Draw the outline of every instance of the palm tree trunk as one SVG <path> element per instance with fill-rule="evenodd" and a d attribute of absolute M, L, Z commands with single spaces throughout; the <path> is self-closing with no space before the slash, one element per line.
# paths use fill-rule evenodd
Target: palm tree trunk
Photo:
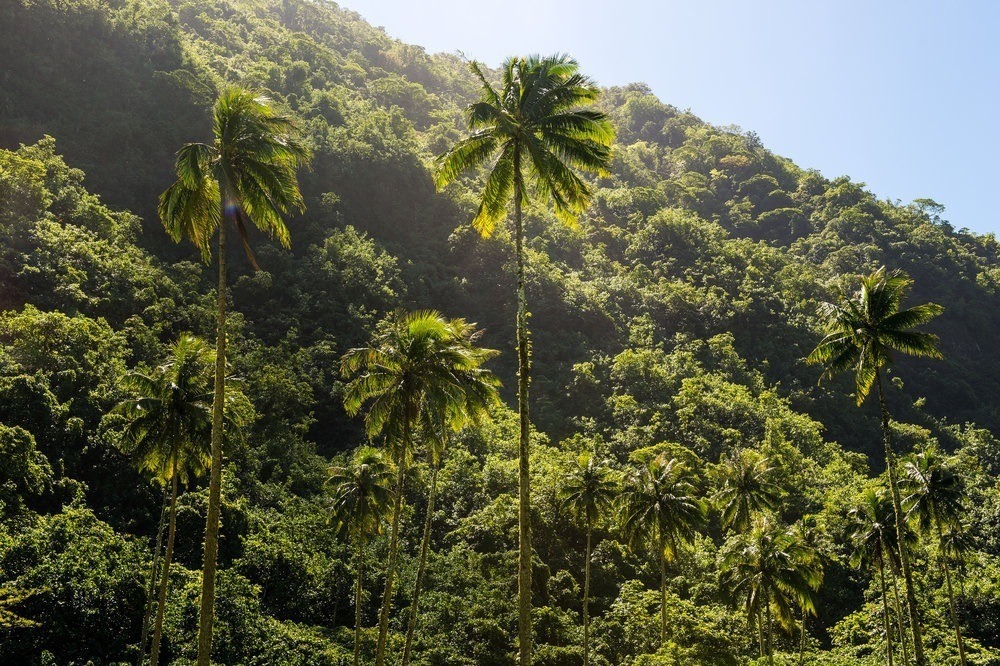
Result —
<path fill-rule="evenodd" d="M 228 217 L 225 212 L 225 197 L 223 197 L 223 210 L 222 219 L 218 227 L 219 237 L 218 247 L 219 257 L 216 360 L 211 443 L 211 464 L 204 550 L 202 590 L 199 617 L 198 648 L 197 666 L 210 666 L 214 615 L 215 581 L 216 574 L 221 507 L 221 479 L 226 362 L 226 228 Z"/>
<path fill-rule="evenodd" d="M 948 593 L 950 613 L 956 636 L 961 666 L 967 666 L 967 661 L 965 653 L 964 644 L 954 598 L 953 590 L 950 573 L 946 558 L 940 548 L 943 537 L 941 526 L 939 520 L 935 520 L 935 524 L 937 531 L 939 547 L 939 561 L 945 577 L 946 587 Z"/>
<path fill-rule="evenodd" d="M 801 607 L 802 619 L 800 630 L 800 640 L 798 664 L 801 666 L 804 662 L 804 655 L 806 639 L 806 634 L 807 612 L 804 604 L 800 604 Z"/>
<path fill-rule="evenodd" d="M 518 400 L 519 422 L 518 466 L 519 476 L 519 508 L 518 513 L 519 533 L 518 588 L 519 607 L 518 620 L 519 654 L 519 666 L 528 666 L 531 662 L 531 640 L 532 636 L 531 619 L 531 552 L 529 442 L 529 406 L 528 402 L 530 373 L 529 340 L 527 324 L 527 312 L 525 278 L 525 254 L 523 246 L 523 230 L 521 204 L 523 193 L 520 168 L 520 150 L 515 148 L 514 160 L 515 168 L 514 198 L 515 218 L 515 249 L 517 265 L 516 286 L 516 327 L 518 362 Z"/>
<path fill-rule="evenodd" d="M 768 662 L 770 666 L 774 666 L 773 653 L 773 630 L 770 603 L 765 604 L 767 624 L 767 628 L 766 641 Z"/>
<path fill-rule="evenodd" d="M 362 581 L 363 563 L 364 534 L 363 530 L 359 530 L 356 572 L 357 579 L 355 589 L 355 616 L 354 639 L 354 666 L 359 666 L 360 662 L 360 636 Z"/>
<path fill-rule="evenodd" d="M 588 520 L 586 546 L 585 577 L 583 605 L 584 645 L 584 653 L 583 666 L 589 666 L 589 598 L 592 531 L 592 523 Z"/>
<path fill-rule="evenodd" d="M 887 666 L 893 666 L 892 633 L 887 600 L 887 590 L 885 582 L 884 567 L 883 559 L 880 554 L 878 561 L 878 565 L 883 611 L 883 622 L 886 640 L 886 650 Z M 905 640 L 902 636 L 900 640 Z"/>
<path fill-rule="evenodd" d="M 419 599 L 429 546 L 429 541 L 437 487 L 438 467 L 435 463 L 432 468 L 431 484 L 426 512 L 423 534 L 421 544 L 418 568 L 414 589 L 402 660 L 402 666 L 408 666 L 409 662 L 412 640 L 417 620 L 419 608 Z"/>
<path fill-rule="evenodd" d="M 876 377 L 883 432 L 885 453 L 890 488 L 894 511 L 898 545 L 912 635 L 915 659 L 917 666 L 928 666 L 923 651 L 921 631 L 917 601 L 915 595 L 908 554 L 906 550 L 904 536 L 904 518 L 896 476 L 895 459 L 892 449 L 888 410 L 885 402 L 880 370 L 876 372 Z"/>
<path fill-rule="evenodd" d="M 405 459 L 408 443 L 403 446 L 397 462 L 398 466 L 396 486 L 393 508 L 393 515 L 390 540 L 389 560 L 387 564 L 385 585 L 379 621 L 379 630 L 376 654 L 376 666 L 384 666 L 388 629 L 389 614 L 391 608 L 395 571 L 397 562 L 399 525 L 402 508 L 404 483 L 405 483 Z M 406 432 L 407 441 L 409 438 L 409 430 L 407 426 Z"/>
<path fill-rule="evenodd" d="M 765 656 L 764 633 L 764 629 L 763 622 L 762 618 L 758 615 L 756 619 L 758 637 L 759 651 L 759 656 L 762 660 Z"/>
<path fill-rule="evenodd" d="M 176 501 L 178 493 L 178 476 L 175 464 L 172 477 L 172 492 L 170 501 L 168 534 L 162 574 L 159 589 L 158 602 L 150 661 L 150 666 L 157 666 L 159 659 L 160 645 L 162 636 L 163 620 L 165 612 L 166 596 L 169 578 L 169 573 L 175 537 L 176 521 Z"/>
<path fill-rule="evenodd" d="M 147 591 L 147 600 L 144 613 L 139 649 L 138 666 L 142 666 L 145 659 L 148 636 L 156 588 L 157 569 L 159 555 L 161 550 L 164 527 L 166 522 L 170 492 L 164 484 L 161 512 L 158 524 L 155 546 Z"/>
<path fill-rule="evenodd" d="M 660 566 L 660 616 L 661 628 L 660 633 L 661 647 L 665 646 L 667 635 L 666 596 L 666 566 L 665 543 L 661 537 L 659 546 L 658 555 Z"/>
<path fill-rule="evenodd" d="M 898 634 L 899 642 L 902 652 L 903 664 L 907 666 L 911 665 L 907 646 L 905 622 L 897 581 L 897 571 L 891 566 L 890 566 L 891 576 L 890 578 L 892 585 L 894 596 L 894 607 L 898 628 Z M 887 552 L 883 543 L 883 553 Z"/>

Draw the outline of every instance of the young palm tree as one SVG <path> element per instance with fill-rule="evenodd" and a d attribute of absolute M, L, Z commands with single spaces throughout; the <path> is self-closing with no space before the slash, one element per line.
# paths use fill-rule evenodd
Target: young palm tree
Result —
<path fill-rule="evenodd" d="M 944 310 L 933 302 L 900 310 L 913 280 L 900 270 L 888 271 L 883 267 L 867 276 L 862 276 L 858 293 L 838 304 L 825 303 L 821 310 L 827 321 L 829 332 L 808 357 L 806 362 L 825 365 L 822 377 L 829 377 L 847 370 L 854 372 L 857 404 L 861 405 L 874 384 L 877 388 L 882 424 L 886 463 L 897 531 L 897 543 L 903 544 L 904 519 L 896 474 L 896 467 L 882 382 L 882 369 L 892 364 L 892 352 L 897 351 L 920 357 L 941 358 L 936 335 L 910 330 L 931 320 Z M 909 559 L 904 549 L 900 549 L 900 558 L 917 666 L 926 666 L 919 621 L 919 616 Z"/>
<path fill-rule="evenodd" d="M 383 523 L 387 519 L 392 498 L 392 470 L 381 452 L 371 447 L 360 447 L 354 453 L 349 466 L 332 468 L 327 483 L 332 493 L 331 518 L 339 532 L 347 536 L 356 546 L 356 565 L 354 649 L 354 666 L 359 666 L 362 584 L 364 549 L 367 539 L 381 533 Z"/>
<path fill-rule="evenodd" d="M 826 566 L 834 560 L 834 548 L 827 533 L 817 521 L 815 515 L 806 515 L 794 524 L 790 530 L 791 537 L 795 540 L 793 549 L 798 555 L 804 564 L 811 566 L 818 572 L 817 588 L 821 584 Z M 816 610 L 814 606 L 807 605 L 805 598 L 800 598 L 801 621 L 800 634 L 799 661 L 800 666 L 804 663 L 805 646 L 807 630 L 807 620 L 809 615 L 816 616 Z"/>
<path fill-rule="evenodd" d="M 892 631 L 890 627 L 890 619 L 885 574 L 886 562 L 895 558 L 895 549 L 889 545 L 895 543 L 896 536 L 891 504 L 885 494 L 869 486 L 860 496 L 857 504 L 849 512 L 852 528 L 850 539 L 852 546 L 850 561 L 853 566 L 873 569 L 878 573 L 883 610 L 883 622 L 886 641 L 886 662 L 889 666 L 893 665 Z M 905 645 L 905 633 L 901 624 L 899 635 L 901 643 Z"/>
<path fill-rule="evenodd" d="M 954 598 L 950 569 L 945 551 L 945 528 L 959 525 L 966 510 L 964 505 L 965 490 L 962 478 L 948 459 L 933 446 L 905 458 L 903 465 L 904 476 L 902 484 L 908 494 L 902 503 L 908 510 L 908 515 L 914 519 L 922 532 L 927 533 L 933 532 L 937 540 L 939 565 L 944 575 L 949 601 L 949 608 L 958 648 L 961 666 L 966 666 L 967 662 L 962 634 Z"/>
<path fill-rule="evenodd" d="M 722 583 L 734 599 L 743 599 L 749 625 L 757 627 L 762 656 L 767 656 L 769 663 L 773 664 L 773 621 L 790 632 L 795 628 L 794 609 L 798 606 L 814 609 L 814 592 L 822 582 L 822 569 L 801 551 L 800 544 L 790 531 L 783 529 L 767 515 L 757 518 L 748 533 L 736 537 L 727 543 L 722 565 Z"/>
<path fill-rule="evenodd" d="M 707 512 L 705 504 L 696 497 L 696 488 L 690 479 L 691 473 L 682 462 L 674 458 L 667 460 L 664 455 L 653 459 L 624 484 L 625 489 L 620 499 L 623 531 L 633 547 L 652 546 L 660 568 L 660 601 L 661 643 L 665 643 L 667 635 L 666 594 L 666 569 L 668 561 L 675 559 L 682 544 L 693 539 L 696 530 L 703 525 Z"/>
<path fill-rule="evenodd" d="M 479 366 L 499 353 L 495 350 L 482 348 L 475 345 L 482 333 L 460 318 L 447 321 L 452 330 L 453 344 L 466 347 L 467 361 L 451 371 L 460 391 L 454 395 L 460 400 L 456 401 L 449 395 L 447 400 L 436 406 L 429 404 L 421 412 L 421 429 L 424 435 L 431 469 L 430 487 L 421 542 L 417 574 L 415 580 L 401 666 L 408 666 L 419 610 L 419 601 L 428 553 L 433 514 L 436 500 L 438 474 L 444 457 L 451 431 L 457 431 L 468 425 L 480 422 L 499 401 L 498 389 L 500 382 L 491 372 Z"/>
<path fill-rule="evenodd" d="M 754 515 L 777 510 L 780 505 L 782 490 L 773 480 L 775 469 L 767 458 L 758 452 L 751 449 L 744 449 L 734 453 L 716 469 L 720 484 L 714 496 L 714 501 L 721 514 L 722 524 L 725 529 L 744 531 L 751 525 Z"/>
<path fill-rule="evenodd" d="M 160 197 L 158 211 L 167 232 L 176 242 L 186 238 L 199 248 L 206 263 L 210 257 L 211 238 L 218 232 L 218 282 L 216 364 L 215 368 L 209 494 L 204 552 L 202 590 L 199 618 L 198 666 L 210 666 L 214 613 L 215 579 L 221 505 L 221 475 L 223 442 L 226 359 L 226 237 L 229 224 L 234 226 L 252 263 L 256 266 L 247 238 L 247 224 L 252 224 L 289 248 L 290 236 L 281 216 L 304 207 L 296 178 L 297 168 L 309 159 L 308 149 L 299 141 L 292 120 L 274 110 L 267 99 L 254 92 L 235 86 L 228 86 L 220 94 L 213 108 L 213 143 L 188 143 L 178 150 L 175 167 L 178 178 Z"/>
<path fill-rule="evenodd" d="M 184 335 L 172 346 L 169 360 L 149 375 L 137 372 L 128 373 L 123 379 L 122 388 L 132 396 L 116 406 L 113 412 L 121 415 L 128 421 L 120 444 L 123 451 L 133 456 L 140 468 L 150 473 L 165 486 L 170 486 L 168 535 L 160 583 L 151 656 L 151 666 L 158 664 L 168 580 L 175 538 L 176 503 L 179 484 L 202 474 L 210 461 L 210 442 L 214 351 L 203 341 L 190 335 Z M 140 651 L 146 647 L 143 639 Z"/>
<path fill-rule="evenodd" d="M 522 206 L 530 194 L 553 205 L 557 217 L 571 225 L 587 205 L 592 191 L 574 170 L 605 174 L 610 163 L 614 129 L 604 114 L 587 107 L 597 100 L 600 91 L 588 78 L 578 73 L 578 63 L 565 56 L 508 58 L 502 67 L 499 91 L 487 79 L 480 66 L 474 62 L 469 66 L 481 84 L 482 98 L 467 109 L 467 120 L 472 134 L 436 160 L 435 182 L 440 189 L 457 178 L 464 171 L 486 165 L 489 169 L 480 204 L 472 225 L 486 237 L 506 214 L 508 203 L 513 199 L 516 269 L 516 331 L 518 358 L 519 460 L 519 554 L 518 577 L 519 611 L 519 664 L 527 666 L 531 658 L 531 579 L 529 431 L 528 397 L 530 365 L 525 286 L 525 260 Z"/>
<path fill-rule="evenodd" d="M 380 615 L 376 666 L 384 665 L 389 618 L 398 552 L 398 537 L 406 470 L 413 451 L 413 432 L 420 425 L 440 414 L 454 415 L 467 405 L 469 384 L 472 380 L 490 383 L 486 371 L 478 367 L 497 352 L 475 348 L 468 340 L 469 325 L 461 320 L 447 320 L 435 311 L 420 311 L 407 314 L 395 313 L 384 320 L 368 346 L 349 350 L 342 359 L 341 368 L 345 376 L 353 376 L 345 388 L 344 405 L 349 414 L 356 415 L 366 403 L 365 426 L 370 437 L 384 434 L 397 469 L 385 588 Z"/>
<path fill-rule="evenodd" d="M 577 460 L 570 471 L 566 482 L 562 489 L 563 505 L 579 518 L 584 520 L 586 528 L 586 539 L 583 602 L 584 652 L 583 666 L 589 665 L 589 599 L 592 534 L 595 526 L 603 514 L 607 512 L 613 504 L 619 491 L 619 486 L 610 469 L 599 461 L 591 454 Z"/>

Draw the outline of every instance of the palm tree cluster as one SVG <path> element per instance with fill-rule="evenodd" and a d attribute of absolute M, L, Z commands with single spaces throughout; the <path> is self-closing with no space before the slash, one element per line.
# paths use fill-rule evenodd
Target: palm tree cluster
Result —
<path fill-rule="evenodd" d="M 211 656 L 224 446 L 247 422 L 248 414 L 227 371 L 226 238 L 232 224 L 256 269 L 247 233 L 251 224 L 288 247 L 291 238 L 282 216 L 304 207 L 295 172 L 310 158 L 292 121 L 255 92 L 232 86 L 224 88 L 213 110 L 213 142 L 186 144 L 176 155 L 176 181 L 160 198 L 159 212 L 170 236 L 192 241 L 208 261 L 213 236 L 219 235 L 216 349 L 189 335 L 178 340 L 164 364 L 150 373 L 129 373 L 122 386 L 129 396 L 116 410 L 126 421 L 121 447 L 165 489 L 140 647 L 144 653 L 155 606 L 150 663 L 158 664 L 180 485 L 209 472 L 197 664 L 208 666 Z M 619 535 L 638 554 L 646 556 L 659 576 L 659 637 L 662 645 L 670 639 L 667 573 L 700 534 L 723 537 L 719 584 L 745 613 L 748 628 L 756 634 L 760 656 L 774 663 L 774 629 L 800 630 L 799 663 L 804 659 L 807 618 L 816 614 L 816 593 L 835 552 L 817 518 L 787 512 L 775 458 L 762 450 L 738 448 L 725 453 L 704 478 L 685 457 L 660 453 L 622 469 L 596 453 L 580 457 L 563 480 L 560 503 L 586 532 L 582 604 L 584 666 L 591 664 L 590 624 L 591 562 L 595 540 Z M 396 594 L 401 526 L 414 461 L 422 454 L 429 470 L 425 513 L 401 663 L 410 664 L 431 541 L 439 472 L 454 434 L 487 418 L 498 401 L 498 379 L 483 365 L 499 352 L 477 346 L 481 333 L 473 324 L 432 311 L 394 312 L 381 322 L 367 345 L 349 350 L 341 359 L 346 412 L 362 416 L 371 446 L 359 446 L 347 462 L 329 469 L 330 523 L 352 548 L 354 563 L 354 665 L 361 664 L 366 548 L 386 530 L 389 539 L 373 663 L 383 666 L 387 660 L 390 615 Z M 587 205 L 593 188 L 580 173 L 607 174 L 614 132 L 606 115 L 592 108 L 599 91 L 570 57 L 508 58 L 496 88 L 476 62 L 470 68 L 481 85 L 481 99 L 467 109 L 470 135 L 436 161 L 435 182 L 443 188 L 469 170 L 485 170 L 485 183 L 472 226 L 483 235 L 492 234 L 512 203 L 518 373 L 518 652 L 521 665 L 532 662 L 531 588 L 532 552 L 529 394 L 531 364 L 523 208 L 534 201 L 552 208 L 559 220 L 572 225 Z M 878 574 L 887 664 L 892 665 L 898 647 L 906 664 L 911 645 L 916 666 L 926 666 L 910 555 L 919 534 L 932 539 L 946 590 L 961 664 L 967 663 L 952 585 L 952 563 L 960 552 L 964 491 L 953 461 L 932 447 L 897 461 L 882 378 L 895 352 L 938 358 L 937 337 L 913 329 L 937 317 L 942 308 L 932 303 L 901 309 L 912 281 L 902 272 L 882 269 L 862 278 L 858 291 L 822 308 L 830 330 L 806 361 L 824 365 L 823 378 L 850 370 L 859 407 L 875 386 L 884 436 L 886 487 L 866 489 L 849 513 L 853 564 Z M 165 521 L 168 525 L 162 570 L 158 561 Z M 902 578 L 907 614 L 903 614 L 896 578 Z M 894 613 L 890 613 L 889 586 L 894 591 Z"/>

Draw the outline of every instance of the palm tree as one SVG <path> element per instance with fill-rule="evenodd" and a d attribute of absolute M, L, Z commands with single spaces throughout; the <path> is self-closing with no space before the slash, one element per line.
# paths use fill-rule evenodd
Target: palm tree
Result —
<path fill-rule="evenodd" d="M 601 517 L 613 504 L 619 490 L 618 484 L 609 468 L 592 455 L 588 455 L 576 460 L 569 473 L 565 484 L 562 489 L 563 505 L 579 518 L 583 518 L 586 526 L 586 540 L 583 603 L 584 651 L 584 666 L 589 665 L 589 599 L 592 534 L 595 526 Z"/>
<path fill-rule="evenodd" d="M 507 58 L 501 69 L 502 84 L 499 91 L 490 83 L 477 62 L 469 66 L 481 84 L 481 99 L 467 108 L 467 120 L 472 134 L 437 159 L 435 181 L 439 189 L 458 178 L 463 171 L 489 164 L 480 205 L 471 225 L 486 237 L 507 212 L 508 202 L 513 198 L 516 265 L 516 331 L 518 358 L 519 460 L 519 553 L 518 576 L 519 614 L 519 664 L 527 666 L 531 658 L 531 580 L 529 422 L 528 400 L 530 365 L 528 314 L 525 290 L 525 260 L 522 206 L 532 191 L 536 198 L 552 203 L 557 217 L 571 225 L 588 204 L 591 190 L 573 169 L 602 174 L 607 173 L 615 130 L 604 114 L 588 107 L 598 98 L 599 89 L 578 71 L 578 62 L 566 56 Z"/>
<path fill-rule="evenodd" d="M 349 466 L 332 468 L 327 483 L 332 489 L 331 518 L 339 532 L 346 535 L 356 546 L 356 566 L 354 649 L 354 666 L 359 666 L 362 587 L 364 549 L 367 539 L 380 533 L 392 500 L 392 470 L 381 452 L 371 447 L 359 447 L 354 453 Z"/>
<path fill-rule="evenodd" d="M 758 452 L 751 449 L 744 449 L 733 453 L 725 463 L 716 468 L 720 483 L 714 497 L 714 502 L 720 511 L 723 527 L 740 531 L 748 529 L 755 514 L 778 510 L 783 492 L 773 479 L 775 468 L 771 465 L 770 460 Z"/>
<path fill-rule="evenodd" d="M 900 556 L 915 656 L 917 666 L 926 666 L 919 621 L 919 615 L 908 555 L 902 547 L 904 518 L 896 475 L 896 466 L 882 381 L 882 369 L 892 364 L 892 352 L 897 351 L 920 357 L 941 358 L 936 335 L 910 330 L 931 320 L 944 310 L 939 304 L 927 303 L 900 310 L 913 280 L 900 270 L 888 271 L 883 267 L 862 278 L 859 290 L 840 304 L 825 303 L 820 307 L 830 331 L 808 357 L 806 362 L 825 365 L 821 379 L 850 369 L 854 374 L 857 405 L 861 405 L 874 384 L 877 389 L 882 425 L 886 463 L 897 531 L 897 542 L 901 547 Z"/>
<path fill-rule="evenodd" d="M 355 416 L 366 403 L 365 428 L 371 438 L 384 433 L 397 469 L 385 588 L 380 615 L 376 666 L 383 666 L 398 550 L 398 537 L 406 470 L 413 451 L 413 432 L 419 426 L 443 413 L 445 422 L 466 405 L 470 379 L 491 383 L 479 365 L 497 352 L 473 348 L 466 336 L 470 327 L 461 320 L 447 320 L 435 311 L 419 311 L 407 314 L 395 313 L 385 319 L 367 347 L 351 349 L 342 357 L 341 368 L 343 374 L 351 378 L 345 389 L 344 400 L 346 412 Z"/>
<path fill-rule="evenodd" d="M 885 576 L 886 563 L 896 557 L 895 549 L 891 547 L 897 537 L 893 523 L 893 515 L 891 505 L 884 493 L 870 487 L 864 490 L 858 499 L 858 503 L 848 512 L 852 527 L 850 538 L 852 549 L 850 563 L 856 567 L 872 568 L 878 573 L 883 610 L 883 622 L 886 641 L 886 661 L 889 666 L 893 665 L 892 632 L 890 624 Z M 901 623 L 899 632 L 900 642 L 905 646 L 905 633 Z"/>
<path fill-rule="evenodd" d="M 802 552 L 800 543 L 789 530 L 783 529 L 767 515 L 756 518 L 748 533 L 736 537 L 727 544 L 722 564 L 722 583 L 735 600 L 743 598 L 749 624 L 757 626 L 762 658 L 765 654 L 773 665 L 773 624 L 775 620 L 789 632 L 795 627 L 794 608 L 800 606 L 811 610 L 815 607 L 813 594 L 822 581 L 822 571 L 812 559 Z"/>
<path fill-rule="evenodd" d="M 408 666 L 419 610 L 419 601 L 428 553 L 433 514 L 436 500 L 438 475 L 449 440 L 449 431 L 457 431 L 470 424 L 477 423 L 489 415 L 489 409 L 499 402 L 498 389 L 500 382 L 491 372 L 479 366 L 499 353 L 495 350 L 476 347 L 475 342 L 481 337 L 482 331 L 477 331 L 474 324 L 470 324 L 461 319 L 453 319 L 446 322 L 451 329 L 452 343 L 461 348 L 467 358 L 452 369 L 453 378 L 457 383 L 459 391 L 452 395 L 441 394 L 448 399 L 437 406 L 429 404 L 421 412 L 422 429 L 427 447 L 427 453 L 431 468 L 430 486 L 420 549 L 418 568 L 415 580 L 401 666 Z"/>
<path fill-rule="evenodd" d="M 834 550 L 827 533 L 820 525 L 814 515 L 806 515 L 791 526 L 790 533 L 795 542 L 793 549 L 805 565 L 811 566 L 818 572 L 819 578 L 817 586 L 822 583 L 825 568 L 834 558 Z M 801 621 L 800 634 L 799 661 L 800 666 L 804 663 L 804 658 L 808 615 L 816 615 L 816 607 L 807 605 L 806 599 L 800 598 Z"/>
<path fill-rule="evenodd" d="M 124 376 L 121 387 L 132 396 L 116 406 L 113 412 L 122 415 L 127 421 L 121 442 L 121 449 L 134 457 L 139 467 L 148 472 L 165 486 L 170 486 L 168 535 L 160 583 L 151 657 L 152 666 L 158 663 L 168 580 L 175 538 L 176 503 L 179 484 L 201 475 L 209 463 L 212 408 L 212 375 L 215 358 L 214 351 L 202 340 L 190 335 L 183 335 L 172 347 L 169 359 L 150 374 L 131 372 Z M 144 638 L 140 650 L 145 651 Z"/>
<path fill-rule="evenodd" d="M 221 476 L 223 444 L 226 356 L 226 240 L 228 221 L 234 225 L 252 264 L 257 267 L 247 239 L 248 222 L 278 240 L 287 249 L 291 239 L 281 216 L 295 209 L 302 211 L 304 206 L 296 178 L 297 168 L 308 160 L 309 152 L 298 139 L 295 127 L 290 118 L 275 111 L 267 98 L 237 86 L 228 86 L 220 94 L 213 108 L 213 143 L 186 143 L 177 153 L 175 168 L 178 178 L 160 197 L 158 211 L 167 232 L 177 242 L 186 238 L 199 248 L 205 261 L 209 261 L 212 236 L 218 231 L 218 282 L 216 359 L 214 385 L 209 494 L 204 551 L 202 589 L 199 617 L 197 666 L 210 666 L 214 612 L 215 580 L 221 506 Z"/>
<path fill-rule="evenodd" d="M 934 447 L 930 447 L 908 457 L 903 462 L 904 477 L 902 483 L 908 494 L 903 503 L 908 509 L 908 516 L 914 518 L 921 532 L 928 533 L 933 532 L 937 539 L 939 565 L 944 575 L 949 601 L 949 608 L 962 666 L 967 664 L 963 639 L 953 593 L 950 569 L 945 551 L 945 528 L 959 525 L 966 510 L 964 505 L 965 491 L 961 476 L 955 469 L 951 461 L 946 458 Z"/>
<path fill-rule="evenodd" d="M 661 606 L 660 611 L 661 643 L 665 643 L 667 635 L 666 598 L 666 567 L 668 562 L 675 559 L 682 544 L 692 540 L 697 529 L 703 525 L 707 512 L 705 504 L 696 497 L 696 487 L 691 480 L 692 474 L 682 462 L 675 458 L 667 460 L 665 456 L 658 456 L 643 467 L 624 484 L 625 490 L 621 497 L 622 528 L 632 547 L 652 546 L 659 565 Z"/>

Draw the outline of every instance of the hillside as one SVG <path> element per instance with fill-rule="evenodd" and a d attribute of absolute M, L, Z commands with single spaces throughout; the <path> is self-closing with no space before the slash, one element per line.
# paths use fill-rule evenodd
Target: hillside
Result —
<path fill-rule="evenodd" d="M 0 657 L 15 664 L 134 663 L 161 493 L 119 450 L 123 423 L 108 412 L 125 397 L 119 379 L 128 369 L 156 367 L 182 331 L 214 340 L 214 272 L 190 245 L 170 242 L 156 215 L 157 196 L 173 181 L 173 155 L 183 142 L 208 139 L 209 108 L 221 83 L 229 80 L 268 91 L 278 108 L 295 116 L 314 157 L 300 178 L 307 211 L 290 219 L 291 250 L 252 234 L 261 272 L 254 272 L 236 243 L 229 252 L 231 295 L 230 364 L 255 412 L 242 443 L 226 453 L 216 661 L 228 664 L 338 664 L 351 656 L 355 559 L 328 523 L 327 472 L 365 440 L 360 421 L 344 412 L 340 355 L 365 342 L 392 310 L 434 308 L 485 329 L 479 344 L 502 352 L 489 366 L 502 379 L 505 404 L 491 423 L 463 431 L 442 470 L 415 664 L 514 664 L 517 516 L 513 250 L 508 228 L 484 239 L 469 227 L 483 178 L 474 172 L 438 194 L 431 179 L 432 159 L 465 135 L 463 108 L 479 96 L 479 86 L 460 59 L 400 43 L 335 3 L 300 0 L 13 0 L 0 8 L 0 449 L 0 502 Z M 575 229 L 560 225 L 542 204 L 526 208 L 533 365 L 536 664 L 582 664 L 579 643 L 584 532 L 558 499 L 578 454 L 595 450 L 622 473 L 666 450 L 692 461 L 700 494 L 713 495 L 725 460 L 749 449 L 772 461 L 782 500 L 775 514 L 785 524 L 812 515 L 835 546 L 805 642 L 813 664 L 881 663 L 885 652 L 877 579 L 849 564 L 849 505 L 884 467 L 877 401 L 855 407 L 851 377 L 818 383 L 820 370 L 804 361 L 824 333 L 818 305 L 856 287 L 856 276 L 883 266 L 905 270 L 915 281 L 908 303 L 937 302 L 946 310 L 926 328 L 940 336 L 943 360 L 897 359 L 886 395 L 900 454 L 936 443 L 958 464 L 967 494 L 963 522 L 973 546 L 962 561 L 963 590 L 958 599 L 972 664 L 1000 663 L 1000 542 L 999 441 L 1000 352 L 988 337 L 1000 324 L 1000 247 L 994 237 L 955 229 L 934 201 L 882 201 L 847 176 L 831 179 L 768 151 L 752 131 L 708 125 L 635 84 L 603 91 L 599 104 L 618 130 L 610 175 L 592 181 L 593 201 Z M 757 656 L 757 635 L 721 583 L 722 559 L 738 540 L 715 514 L 670 570 L 671 642 L 658 645 L 658 568 L 649 553 L 628 547 L 610 518 L 597 530 L 592 593 L 594 664 L 746 664 Z M 168 664 L 193 659 L 206 488 L 199 479 L 179 497 L 177 551 L 164 637 Z M 913 549 L 931 663 L 950 663 L 955 648 L 936 548 L 923 539 Z M 407 490 L 400 593 L 393 608 L 393 640 L 401 642 L 417 560 L 428 468 L 421 453 Z M 366 625 L 374 624 L 387 538 L 383 535 L 365 550 Z M 34 591 L 11 607 L 35 626 L 8 626 L 3 589 Z M 800 636 L 780 634 L 778 648 L 792 664 Z"/>

